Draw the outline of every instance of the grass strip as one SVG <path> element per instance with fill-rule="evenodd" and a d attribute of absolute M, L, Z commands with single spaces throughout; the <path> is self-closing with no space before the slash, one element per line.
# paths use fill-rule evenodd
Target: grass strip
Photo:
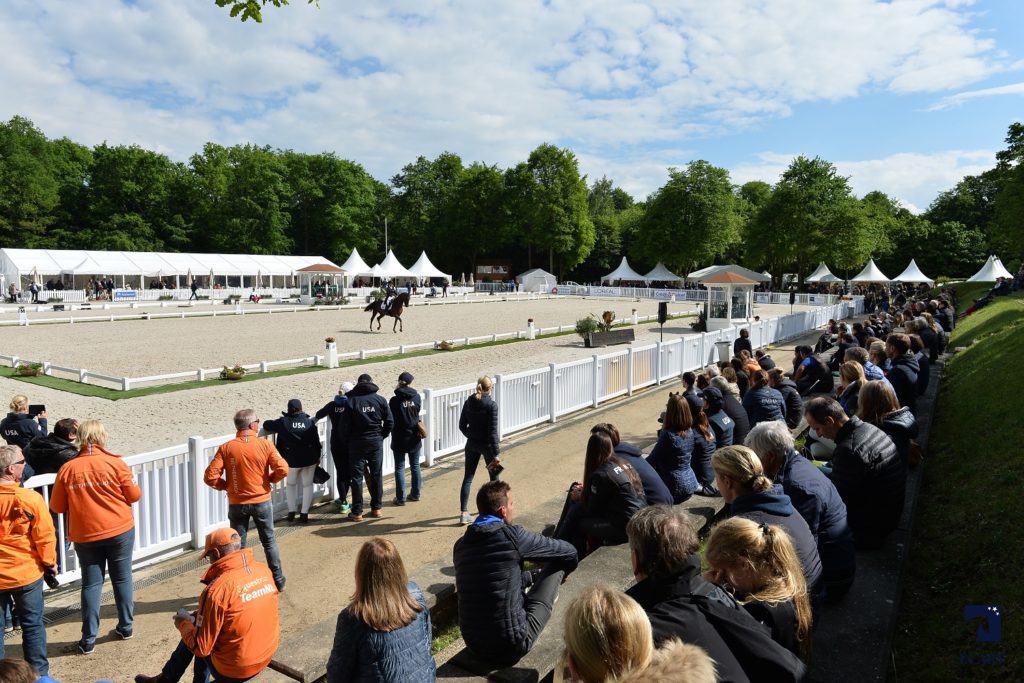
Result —
<path fill-rule="evenodd" d="M 1020 299 L 1002 298 L 968 318 L 953 332 L 952 346 L 963 346 L 966 340 L 978 341 L 949 360 L 940 390 L 905 577 L 893 649 L 894 680 L 1024 680 L 1024 585 L 1013 568 L 1024 565 L 1024 517 L 1019 501 L 1021 468 L 1024 464 L 1024 423 L 1020 416 L 1019 388 L 1024 384 L 1024 366 L 1017 357 L 1024 320 Z M 969 605 L 997 606 L 1002 627 L 1001 640 L 986 643 L 977 638 L 984 617 L 970 617 Z"/>

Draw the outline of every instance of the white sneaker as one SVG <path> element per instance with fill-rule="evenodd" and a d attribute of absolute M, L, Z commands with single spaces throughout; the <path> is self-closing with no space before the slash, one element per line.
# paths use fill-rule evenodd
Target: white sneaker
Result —
<path fill-rule="evenodd" d="M 460 516 L 460 525 L 464 525 L 463 526 L 471 524 L 472 520 L 469 512 L 462 512 Z"/>

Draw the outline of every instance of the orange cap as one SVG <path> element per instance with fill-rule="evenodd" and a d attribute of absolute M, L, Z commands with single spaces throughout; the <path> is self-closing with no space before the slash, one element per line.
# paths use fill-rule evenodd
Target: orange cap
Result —
<path fill-rule="evenodd" d="M 230 527 L 225 527 L 216 530 L 208 534 L 206 540 L 204 550 L 200 557 L 205 558 L 212 549 L 238 542 L 240 542 L 240 537 L 236 531 Z"/>

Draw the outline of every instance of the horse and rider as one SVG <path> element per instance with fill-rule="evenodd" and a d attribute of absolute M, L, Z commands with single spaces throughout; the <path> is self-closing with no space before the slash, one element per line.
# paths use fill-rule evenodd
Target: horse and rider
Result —
<path fill-rule="evenodd" d="M 388 316 L 395 318 L 395 322 L 393 326 L 393 332 L 397 329 L 403 331 L 401 317 L 405 307 L 409 306 L 410 296 L 406 290 L 400 293 L 389 283 L 384 286 L 385 294 L 384 299 L 371 301 L 363 311 L 372 312 L 370 323 L 370 330 L 373 331 L 373 321 L 377 320 L 377 329 L 380 330 L 383 317 Z"/>

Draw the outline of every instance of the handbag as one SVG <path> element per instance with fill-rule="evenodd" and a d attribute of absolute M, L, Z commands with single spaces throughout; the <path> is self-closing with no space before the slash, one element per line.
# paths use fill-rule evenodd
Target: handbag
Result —
<path fill-rule="evenodd" d="M 420 419 L 415 426 L 417 436 L 421 439 L 425 439 L 427 436 L 427 428 L 425 423 Z"/>
<path fill-rule="evenodd" d="M 330 479 L 330 475 L 325 468 L 318 464 L 317 465 L 314 472 L 313 478 L 314 484 L 321 485 L 325 483 Z"/>

